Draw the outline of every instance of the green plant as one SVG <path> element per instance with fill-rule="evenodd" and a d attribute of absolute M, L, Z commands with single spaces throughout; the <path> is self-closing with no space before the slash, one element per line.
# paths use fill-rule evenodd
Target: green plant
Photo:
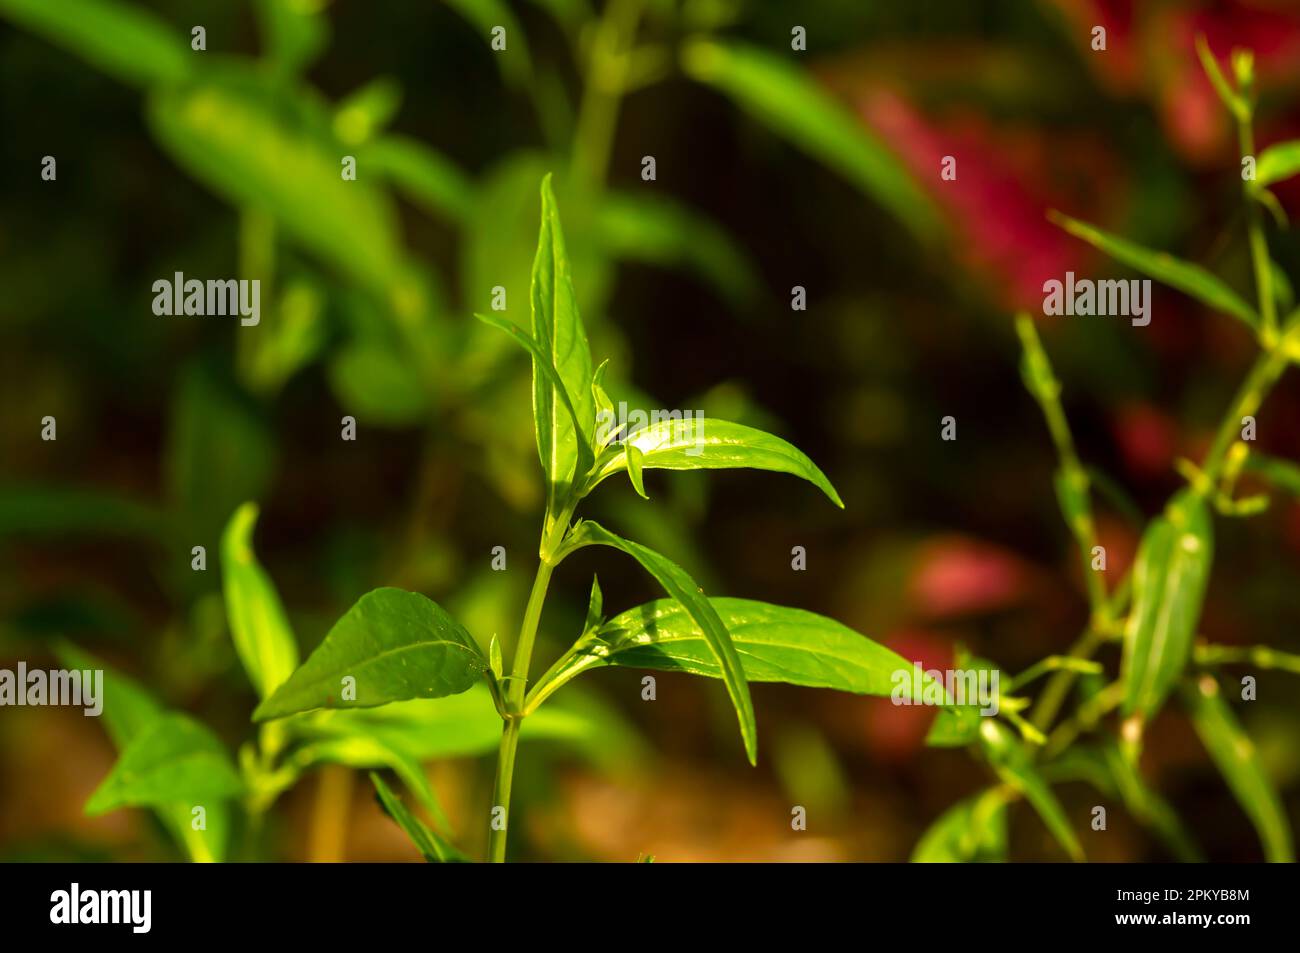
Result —
<path fill-rule="evenodd" d="M 1176 694 L 1203 744 L 1256 831 L 1268 861 L 1293 861 L 1294 845 L 1283 804 L 1225 698 L 1216 673 L 1227 664 L 1300 672 L 1300 658 L 1266 647 L 1221 646 L 1197 640 L 1197 628 L 1213 561 L 1215 516 L 1244 519 L 1264 511 L 1269 499 L 1263 494 L 1236 497 L 1238 478 L 1249 469 L 1284 491 L 1300 489 L 1300 467 L 1256 453 L 1239 436 L 1289 364 L 1300 361 L 1300 309 L 1280 319 L 1278 311 L 1293 307 L 1285 274 L 1269 257 L 1259 209 L 1281 210 L 1266 186 L 1300 171 L 1300 143 L 1290 141 L 1263 151 L 1253 177 L 1243 172 L 1250 252 L 1258 306 L 1252 306 L 1220 279 L 1199 266 L 1138 245 L 1061 214 L 1051 216 L 1061 227 L 1140 273 L 1163 282 L 1244 323 L 1257 340 L 1261 353 L 1226 412 L 1203 462 L 1178 461 L 1187 483 L 1145 528 L 1132 570 L 1116 585 L 1107 587 L 1094 522 L 1091 489 L 1107 489 L 1079 459 L 1060 400 L 1061 388 L 1029 316 L 1017 317 L 1024 384 L 1040 405 L 1060 460 L 1055 483 L 1058 504 L 1078 547 L 1090 608 L 1089 625 L 1064 658 L 1046 660 L 1010 681 L 1014 690 L 1050 671 L 1050 678 L 1032 705 L 1015 699 L 1013 708 L 1028 708 L 1028 718 L 1014 717 L 1022 737 L 1014 738 L 995 721 L 961 724 L 954 713 L 942 712 L 931 733 L 931 744 L 971 744 L 990 761 L 1001 783 L 947 811 L 929 830 L 916 849 L 916 860 L 998 860 L 1006 858 L 1005 805 L 1022 796 L 1034 804 L 1068 855 L 1081 860 L 1083 852 L 1048 784 L 1082 780 L 1121 802 L 1181 860 L 1200 860 L 1201 850 L 1168 803 L 1143 778 L 1140 761 L 1145 727 Z M 1255 165 L 1251 54 L 1233 52 L 1234 85 L 1227 81 L 1202 38 L 1198 45 L 1204 69 L 1239 125 L 1244 171 Z M 1119 676 L 1108 683 L 1093 656 L 1116 643 L 1120 646 Z M 1078 680 L 1072 713 L 1057 720 Z M 1117 710 L 1114 736 L 1099 731 Z"/>
<path fill-rule="evenodd" d="M 752 764 L 757 758 L 757 730 L 748 682 L 777 681 L 879 695 L 891 694 L 894 673 L 907 666 L 898 655 L 830 620 L 805 611 L 739 599 L 708 598 L 685 570 L 655 551 L 575 515 L 580 503 L 606 478 L 625 471 L 638 494 L 645 498 L 643 471 L 746 467 L 794 474 L 812 483 L 839 507 L 841 499 L 821 471 L 798 449 L 771 434 L 722 420 L 673 417 L 626 433 L 597 423 L 614 407 L 603 386 L 605 364 L 594 367 L 579 309 L 549 175 L 542 184 L 542 223 L 532 275 L 530 332 L 497 315 L 477 315 L 506 333 L 532 355 L 535 438 L 546 481 L 546 504 L 538 553 L 539 562 L 507 674 L 501 646 L 494 636 L 486 649 L 439 605 L 419 594 L 382 588 L 367 594 L 335 625 L 319 648 L 264 700 L 253 716 L 270 728 L 278 719 L 321 708 L 356 709 L 456 695 L 486 680 L 502 723 L 489 832 L 489 860 L 505 860 L 512 778 L 521 731 L 561 687 L 591 667 L 613 665 L 689 672 L 722 679 L 737 715 L 745 751 Z M 669 597 L 605 618 L 599 582 L 593 581 L 585 624 L 571 646 L 537 679 L 530 678 L 530 663 L 552 574 L 568 555 L 587 546 L 608 546 L 629 556 L 658 581 Z M 453 856 L 436 833 L 416 822 L 381 784 L 378 791 L 396 820 L 432 860 Z M 246 647 L 240 654 L 254 673 L 264 658 L 285 658 L 284 653 L 267 645 Z"/>

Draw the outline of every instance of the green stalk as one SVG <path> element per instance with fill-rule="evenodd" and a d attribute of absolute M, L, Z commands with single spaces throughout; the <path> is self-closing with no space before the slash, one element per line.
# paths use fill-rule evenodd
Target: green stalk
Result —
<path fill-rule="evenodd" d="M 1277 337 L 1277 316 L 1272 284 L 1272 270 L 1260 212 L 1260 206 L 1253 193 L 1254 183 L 1248 180 L 1243 183 L 1247 208 L 1248 242 L 1253 266 L 1259 309 L 1262 318 L 1261 341 L 1266 350 L 1275 347 Z M 1251 111 L 1247 110 L 1244 115 L 1238 118 L 1238 133 L 1242 157 L 1255 157 L 1255 144 Z"/>
<path fill-rule="evenodd" d="M 631 63 L 630 51 L 642 10 L 642 0 L 611 0 L 604 12 L 595 33 L 585 74 L 585 84 L 578 116 L 573 155 L 573 171 L 598 188 L 605 182 L 619 110 Z"/>

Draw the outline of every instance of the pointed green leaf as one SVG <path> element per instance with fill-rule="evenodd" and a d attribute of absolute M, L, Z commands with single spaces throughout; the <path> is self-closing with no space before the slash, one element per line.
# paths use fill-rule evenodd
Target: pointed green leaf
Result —
<path fill-rule="evenodd" d="M 127 744 L 114 768 L 85 805 L 88 814 L 100 814 L 125 806 L 163 806 L 178 802 L 205 806 L 210 801 L 237 796 L 242 792 L 242 784 L 222 744 L 207 727 L 182 713 L 166 713 L 153 720 Z"/>
<path fill-rule="evenodd" d="M 940 863 L 1005 862 L 1007 858 L 1007 836 L 1006 795 L 995 787 L 978 796 L 962 800 L 946 811 L 927 829 L 918 842 L 911 857 L 912 863 Z"/>
<path fill-rule="evenodd" d="M 551 399 L 558 399 L 562 412 L 567 415 L 572 433 L 577 431 L 578 414 L 567 390 L 554 367 L 547 359 L 545 353 L 535 339 L 500 315 L 475 313 L 478 320 L 504 331 L 517 343 L 533 356 L 535 375 L 551 382 Z M 584 472 L 592 465 L 593 455 L 590 446 L 585 440 L 577 445 L 577 468 Z M 551 419 L 549 415 L 539 413 L 536 402 L 534 408 L 535 423 L 539 434 L 552 432 L 547 422 Z M 542 457 L 544 469 L 546 464 L 546 457 Z"/>
<path fill-rule="evenodd" d="M 985 752 L 1001 780 L 1027 799 L 1071 860 L 1082 861 L 1084 857 L 1082 848 L 1059 801 L 1039 772 L 1021 740 L 997 720 L 984 719 L 980 732 Z"/>
<path fill-rule="evenodd" d="M 713 657 L 736 710 L 747 755 L 752 763 L 756 763 L 757 745 L 755 718 L 744 669 L 725 625 L 712 605 L 692 578 L 677 565 L 661 555 L 639 544 L 622 538 L 591 521 L 584 521 L 575 525 L 561 552 L 566 552 L 589 545 L 605 545 L 621 550 L 639 562 L 685 610 L 698 626 Z"/>
<path fill-rule="evenodd" d="M 1212 517 L 1204 500 L 1190 490 L 1184 490 L 1173 498 L 1162 515 L 1154 519 L 1142 537 L 1133 571 L 1133 604 L 1125 630 L 1121 674 L 1125 684 L 1124 715 L 1137 715 L 1143 722 L 1155 714 L 1177 682 L 1187 663 L 1199 618 L 1213 553 Z"/>
<path fill-rule="evenodd" d="M 628 447 L 641 451 L 641 468 L 678 470 L 751 468 L 792 474 L 813 483 L 836 505 L 843 508 L 843 502 L 825 475 L 806 455 L 784 440 L 766 432 L 728 421 L 696 417 L 691 419 L 660 420 L 629 435 L 607 455 L 585 487 L 587 493 L 604 479 L 627 468 Z"/>
<path fill-rule="evenodd" d="M 543 179 L 541 224 L 531 283 L 532 337 L 541 353 L 534 355 L 534 409 L 539 453 L 548 481 L 548 513 L 555 514 L 569 485 L 579 476 L 585 450 L 589 451 L 596 414 L 591 384 L 593 377 L 592 361 L 586 332 L 581 320 L 550 174 Z M 558 382 L 546 370 L 547 363 L 554 369 Z"/>
<path fill-rule="evenodd" d="M 503 661 L 502 652 L 499 640 L 495 632 L 491 639 L 489 650 L 489 662 L 490 670 L 497 679 L 501 678 L 503 674 Z"/>
<path fill-rule="evenodd" d="M 1215 275 L 1197 265 L 1175 258 L 1167 253 L 1149 249 L 1057 212 L 1050 212 L 1049 218 L 1065 230 L 1133 269 L 1193 297 L 1211 309 L 1232 315 L 1254 329 L 1259 325 L 1259 319 L 1253 308 L 1240 296 Z"/>
<path fill-rule="evenodd" d="M 593 575 L 593 581 L 589 598 L 589 603 L 584 623 L 584 634 L 596 631 L 603 624 L 603 596 L 597 577 Z"/>
<path fill-rule="evenodd" d="M 103 701 L 102 722 L 115 747 L 121 752 L 164 713 L 162 705 L 137 683 L 90 654 L 64 642 L 55 649 L 64 667 L 88 671 L 99 670 L 103 672 L 102 688 Z M 183 847 L 195 862 L 220 862 L 224 860 L 230 824 L 230 806 L 226 800 L 211 799 L 206 804 L 207 830 L 193 830 L 192 804 L 183 802 L 155 805 L 154 811 L 177 843 Z"/>
<path fill-rule="evenodd" d="M 1265 773 L 1253 745 L 1221 695 L 1217 681 L 1205 674 L 1193 685 L 1185 686 L 1183 695 L 1196 731 L 1232 792 L 1258 833 L 1267 862 L 1295 862 L 1293 839 L 1285 808 L 1273 783 Z"/>
<path fill-rule="evenodd" d="M 181 82 L 190 75 L 193 61 L 188 28 L 180 28 L 157 18 L 136 4 L 99 0 L 0 0 L 0 14 L 62 46 L 119 80 L 139 87 Z"/>
<path fill-rule="evenodd" d="M 252 544 L 252 535 L 259 511 L 255 504 L 245 503 L 233 514 L 222 537 L 221 554 L 224 593 L 229 623 L 238 656 L 260 698 L 266 698 L 288 678 L 300 662 L 297 645 L 273 582 L 257 561 Z"/>
<path fill-rule="evenodd" d="M 436 698 L 466 691 L 481 678 L 489 665 L 471 635 L 442 608 L 422 595 L 393 588 L 380 588 L 366 594 L 337 622 L 311 656 L 254 712 L 254 719 L 260 721 L 324 707 L 373 707 L 405 699 Z M 355 693 L 345 699 L 344 692 L 349 688 Z"/>
<path fill-rule="evenodd" d="M 1296 175 L 1300 170 L 1300 140 L 1290 140 L 1275 144 L 1263 150 L 1257 158 L 1255 186 L 1263 188 Z"/>
<path fill-rule="evenodd" d="M 642 471 L 644 454 L 634 443 L 628 443 L 625 452 L 626 466 L 630 481 L 638 495 L 645 499 L 649 499 L 644 487 Z"/>
<path fill-rule="evenodd" d="M 381 804 L 385 811 L 407 835 L 427 862 L 466 862 L 468 858 L 447 841 L 430 829 L 404 805 L 400 799 L 375 772 L 370 772 L 370 778 L 375 787 Z"/>
<path fill-rule="evenodd" d="M 796 147 L 838 172 L 865 194 L 883 206 L 922 239 L 935 239 L 939 230 L 939 215 L 929 195 L 918 185 L 895 154 L 866 128 L 863 122 L 828 96 L 804 71 L 786 59 L 758 47 L 698 40 L 687 43 L 681 60 L 689 77 L 716 88 Z"/>
<path fill-rule="evenodd" d="M 349 146 L 357 146 L 367 142 L 384 129 L 396 114 L 401 104 L 402 92 L 400 83 L 391 76 L 382 76 L 371 80 L 342 100 L 336 108 L 333 123 L 334 132 L 342 143 Z"/>
<path fill-rule="evenodd" d="M 1300 497 L 1300 466 L 1291 461 L 1255 452 L 1251 452 L 1246 461 L 1245 466 L 1247 470 L 1257 473 L 1269 481 L 1275 487 Z"/>

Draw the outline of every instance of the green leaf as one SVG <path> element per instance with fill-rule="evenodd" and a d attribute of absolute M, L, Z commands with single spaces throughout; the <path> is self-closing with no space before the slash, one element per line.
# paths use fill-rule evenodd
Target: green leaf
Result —
<path fill-rule="evenodd" d="M 36 484 L 0 484 L 0 538 L 17 535 L 48 537 L 58 537 L 75 534 L 104 534 L 138 537 L 160 541 L 167 537 L 167 518 L 156 506 L 95 490 Z"/>
<path fill-rule="evenodd" d="M 986 716 L 981 714 L 980 705 L 952 705 L 940 709 L 927 734 L 926 745 L 932 747 L 960 747 L 973 743 L 978 739 L 982 722 Z M 998 673 L 998 685 L 1002 684 L 1003 676 L 998 666 L 987 659 L 971 656 L 964 647 L 958 646 L 954 668 L 962 671 Z M 993 685 L 991 675 L 988 684 Z"/>
<path fill-rule="evenodd" d="M 479 32 L 484 43 L 489 45 L 493 39 L 492 29 L 499 26 L 505 29 L 506 50 L 493 50 L 493 57 L 500 69 L 503 78 L 517 89 L 525 89 L 532 79 L 532 66 L 526 36 L 520 24 L 507 3 L 502 0 L 446 0 L 447 4 Z"/>
<path fill-rule="evenodd" d="M 1270 862 L 1295 862 L 1293 840 L 1285 808 L 1273 784 L 1264 771 L 1254 747 L 1221 695 L 1217 681 L 1205 674 L 1193 685 L 1184 686 L 1183 696 L 1198 735 L 1239 803 L 1255 828 L 1263 846 L 1266 860 Z"/>
<path fill-rule="evenodd" d="M 102 722 L 115 747 L 121 752 L 163 714 L 164 710 L 161 704 L 136 682 L 103 663 L 100 659 L 67 643 L 60 643 L 55 650 L 64 667 L 84 670 L 99 670 L 103 672 L 102 688 L 103 700 Z M 175 841 L 183 847 L 194 861 L 220 861 L 224 860 L 230 824 L 230 809 L 227 801 L 213 800 L 206 804 L 207 830 L 194 830 L 192 823 L 192 804 L 180 803 L 158 805 L 153 809 Z"/>
<path fill-rule="evenodd" d="M 593 633 L 603 625 L 603 596 L 597 577 L 593 575 L 593 581 L 590 593 L 588 607 L 584 622 L 583 634 Z"/>
<path fill-rule="evenodd" d="M 1029 801 L 1054 837 L 1073 861 L 1082 861 L 1084 857 L 1082 848 L 1070 825 L 1065 811 L 1047 783 L 1039 773 L 1023 743 L 1008 729 L 999 722 L 992 719 L 985 719 L 980 730 L 983 746 L 991 764 L 1002 781 Z"/>
<path fill-rule="evenodd" d="M 539 453 L 548 482 L 548 515 L 554 515 L 563 504 L 568 486 L 578 477 L 590 445 L 595 419 L 594 399 L 590 385 L 593 378 L 592 360 L 586 333 L 580 317 L 550 174 L 543 179 L 541 224 L 531 280 L 532 336 L 540 352 L 534 355 L 534 409 Z M 558 382 L 544 369 L 548 362 L 558 376 Z"/>
<path fill-rule="evenodd" d="M 578 412 L 555 368 L 547 358 L 546 353 L 535 339 L 507 319 L 497 314 L 474 313 L 478 320 L 504 331 L 517 343 L 533 356 L 535 376 L 551 382 L 552 394 L 559 399 L 573 432 L 577 432 Z M 585 440 L 577 444 L 577 470 L 585 471 L 594 462 L 590 444 Z M 552 418 L 537 414 L 535 404 L 535 419 L 539 435 L 544 430 L 549 433 L 552 429 L 544 422 Z M 544 470 L 547 457 L 542 457 Z"/>
<path fill-rule="evenodd" d="M 501 678 L 503 674 L 503 663 L 502 652 L 499 640 L 495 632 L 491 639 L 489 650 L 489 660 L 490 670 L 497 679 Z"/>
<path fill-rule="evenodd" d="M 1260 189 L 1289 178 L 1300 172 L 1300 140 L 1290 140 L 1269 146 L 1259 154 L 1256 169 L 1255 186 Z"/>
<path fill-rule="evenodd" d="M 343 99 L 336 108 L 333 121 L 333 129 L 341 143 L 350 146 L 358 146 L 367 142 L 384 129 L 396 114 L 401 105 L 402 91 L 400 83 L 392 76 L 381 76 L 370 81 Z"/>
<path fill-rule="evenodd" d="M 896 653 L 832 619 L 802 610 L 745 599 L 718 597 L 708 601 L 729 634 L 748 682 L 776 682 L 878 696 L 893 696 L 900 672 L 911 673 L 912 665 Z M 562 676 L 565 681 L 592 666 L 607 665 L 683 672 L 715 678 L 723 678 L 723 668 L 693 613 L 676 599 L 660 599 L 620 613 L 599 627 Z"/>
<path fill-rule="evenodd" d="M 366 145 L 358 154 L 358 167 L 385 179 L 412 201 L 431 214 L 458 222 L 468 221 L 476 203 L 476 186 L 453 162 L 418 140 L 398 135 L 388 135 Z"/>
<path fill-rule="evenodd" d="M 265 88 L 255 75 L 229 67 L 213 78 L 187 86 L 156 91 L 149 101 L 148 118 L 156 138 L 181 167 L 228 202 L 267 213 L 301 246 L 368 288 L 391 299 L 394 307 L 418 308 L 407 299 L 418 293 L 409 275 L 396 216 L 386 193 L 361 175 L 355 182 L 341 179 L 341 158 L 347 151 L 333 136 L 329 116 L 322 106 L 305 97 L 287 100 L 284 88 Z"/>
<path fill-rule="evenodd" d="M 193 62 L 188 28 L 180 28 L 158 19 L 137 5 L 100 0 L 0 0 L 0 12 L 16 23 L 71 51 L 97 68 L 124 82 L 138 87 L 181 82 L 190 75 Z"/>
<path fill-rule="evenodd" d="M 751 763 L 756 763 L 757 745 L 755 717 L 744 669 L 724 623 L 713 606 L 690 576 L 677 565 L 661 555 L 639 544 L 622 538 L 591 521 L 582 521 L 572 529 L 561 552 L 566 552 L 589 545 L 605 545 L 625 552 L 641 564 L 685 610 L 700 628 L 736 710 L 747 755 Z"/>
<path fill-rule="evenodd" d="M 325 762 L 356 768 L 391 768 L 444 828 L 449 825 L 438 799 L 418 759 L 392 740 L 377 734 L 351 731 L 311 742 L 295 750 L 291 756 L 291 763 L 300 771 L 314 764 Z M 335 726 L 346 725 L 353 728 L 360 727 L 360 723 L 334 722 Z"/>
<path fill-rule="evenodd" d="M 691 208 L 659 196 L 608 192 L 600 202 L 595 223 L 601 249 L 614 258 L 688 270 L 710 284 L 735 307 L 743 307 L 752 301 L 761 283 L 752 263 L 737 247 L 726 231 Z"/>
<path fill-rule="evenodd" d="M 1214 310 L 1229 314 L 1255 329 L 1259 324 L 1259 319 L 1253 308 L 1219 278 L 1197 265 L 1176 258 L 1166 253 L 1146 248 L 1053 210 L 1048 217 L 1064 230 L 1090 244 L 1128 267 L 1181 291 Z"/>
<path fill-rule="evenodd" d="M 927 829 L 918 842 L 911 857 L 912 863 L 936 863 L 1005 862 L 1007 858 L 1007 838 L 1006 795 L 995 787 L 978 796 L 960 801 L 941 815 Z"/>
<path fill-rule="evenodd" d="M 323 5 L 313 0 L 255 0 L 254 9 L 258 18 L 264 54 L 282 74 L 296 74 L 302 72 L 324 51 L 329 41 L 328 19 L 320 12 Z"/>
<path fill-rule="evenodd" d="M 813 483 L 836 505 L 843 509 L 844 504 L 826 476 L 806 455 L 784 440 L 766 432 L 728 421 L 698 417 L 690 419 L 660 420 L 631 434 L 602 459 L 600 466 L 584 485 L 585 494 L 604 479 L 628 466 L 627 449 L 634 448 L 642 453 L 641 468 L 680 470 L 750 468 L 793 474 Z"/>
<path fill-rule="evenodd" d="M 780 136 L 845 177 L 861 191 L 887 209 L 921 239 L 932 240 L 938 236 L 939 216 L 931 198 L 914 180 L 894 153 L 790 61 L 757 47 L 695 39 L 686 45 L 681 59 L 687 75 L 722 92 Z"/>
<path fill-rule="evenodd" d="M 412 362 L 412 355 L 399 343 L 376 338 L 355 340 L 342 347 L 330 361 L 328 375 L 342 408 L 368 424 L 384 427 L 412 427 L 430 415 L 430 395 L 424 388 L 419 369 Z"/>
<path fill-rule="evenodd" d="M 1246 461 L 1245 468 L 1262 476 L 1274 486 L 1300 497 L 1300 466 L 1290 461 L 1255 452 L 1251 452 Z"/>
<path fill-rule="evenodd" d="M 460 851 L 429 828 L 407 808 L 375 772 L 370 772 L 370 778 L 375 787 L 381 804 L 386 812 L 410 838 L 427 862 L 463 862 L 469 860 Z"/>
<path fill-rule="evenodd" d="M 393 588 L 380 588 L 366 594 L 337 622 L 311 656 L 254 712 L 254 720 L 260 721 L 324 707 L 373 707 L 404 699 L 435 698 L 464 692 L 483 676 L 488 664 L 471 635 L 442 608 L 422 595 Z M 344 700 L 345 685 L 354 690 L 354 697 Z"/>
<path fill-rule="evenodd" d="M 87 814 L 97 815 L 125 806 L 164 806 L 179 802 L 206 807 L 209 802 L 239 795 L 242 791 L 242 783 L 221 743 L 207 727 L 182 713 L 169 713 L 158 716 L 129 741 L 113 769 L 91 797 L 86 806 Z"/>
<path fill-rule="evenodd" d="M 1124 634 L 1121 676 L 1125 685 L 1124 714 L 1145 721 L 1155 714 L 1178 681 L 1188 661 L 1199 618 L 1213 553 L 1212 517 L 1204 500 L 1188 489 L 1174 496 L 1162 515 L 1154 519 L 1142 537 L 1133 570 L 1133 603 Z"/>
<path fill-rule="evenodd" d="M 645 499 L 649 499 L 644 487 L 642 471 L 644 454 L 635 444 L 629 443 L 625 451 L 626 466 L 630 481 L 638 495 Z"/>
<path fill-rule="evenodd" d="M 297 645 L 273 582 L 257 561 L 252 544 L 252 535 L 258 516 L 258 507 L 252 503 L 244 503 L 231 517 L 222 538 L 221 553 L 224 593 L 231 632 L 239 658 L 260 698 L 266 698 L 290 676 L 299 663 Z"/>

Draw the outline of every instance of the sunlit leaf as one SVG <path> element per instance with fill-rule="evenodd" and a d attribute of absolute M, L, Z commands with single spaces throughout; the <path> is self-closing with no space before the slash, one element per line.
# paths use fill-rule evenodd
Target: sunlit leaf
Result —
<path fill-rule="evenodd" d="M 266 698 L 287 679 L 298 665 L 299 657 L 296 642 L 274 583 L 258 562 L 252 545 L 252 535 L 258 516 L 256 504 L 246 503 L 239 507 L 231 517 L 222 538 L 221 557 L 225 601 L 230 628 L 238 656 L 260 698 Z"/>
<path fill-rule="evenodd" d="M 1268 147 L 1259 154 L 1256 169 L 1255 185 L 1261 189 L 1300 173 L 1300 140 L 1288 140 Z"/>
<path fill-rule="evenodd" d="M 436 603 L 419 594 L 382 587 L 364 595 L 332 628 L 321 644 L 291 676 L 254 711 L 254 719 L 259 721 L 324 707 L 373 707 L 404 699 L 433 698 L 464 692 L 483 676 L 488 664 L 471 635 Z"/>
<path fill-rule="evenodd" d="M 604 457 L 600 467 L 583 488 L 588 491 L 605 478 L 627 468 L 627 448 L 641 451 L 641 468 L 680 470 L 750 468 L 786 473 L 798 476 L 814 484 L 836 505 L 843 508 L 843 502 L 825 475 L 808 457 L 787 441 L 760 430 L 723 420 L 693 417 L 663 420 L 638 430 L 622 441 L 621 449 Z"/>
<path fill-rule="evenodd" d="M 944 863 L 1005 862 L 1007 858 L 1007 837 L 1006 796 L 996 788 L 981 795 L 960 801 L 937 818 L 922 835 L 910 857 L 913 863 Z"/>
<path fill-rule="evenodd" d="M 1254 329 L 1259 323 L 1258 315 L 1248 303 L 1220 279 L 1202 267 L 1176 258 L 1166 253 L 1146 248 L 1063 214 L 1052 212 L 1048 216 L 1064 230 L 1090 244 L 1124 265 L 1187 294 L 1211 309 L 1232 315 Z"/>
<path fill-rule="evenodd" d="M 725 625 L 712 605 L 691 577 L 677 565 L 661 555 L 639 544 L 622 538 L 591 521 L 583 521 L 574 527 L 564 548 L 570 550 L 589 545 L 603 545 L 622 550 L 640 563 L 686 611 L 697 624 L 714 659 L 736 711 L 747 755 L 752 764 L 757 761 L 757 739 L 754 711 L 743 667 Z"/>

